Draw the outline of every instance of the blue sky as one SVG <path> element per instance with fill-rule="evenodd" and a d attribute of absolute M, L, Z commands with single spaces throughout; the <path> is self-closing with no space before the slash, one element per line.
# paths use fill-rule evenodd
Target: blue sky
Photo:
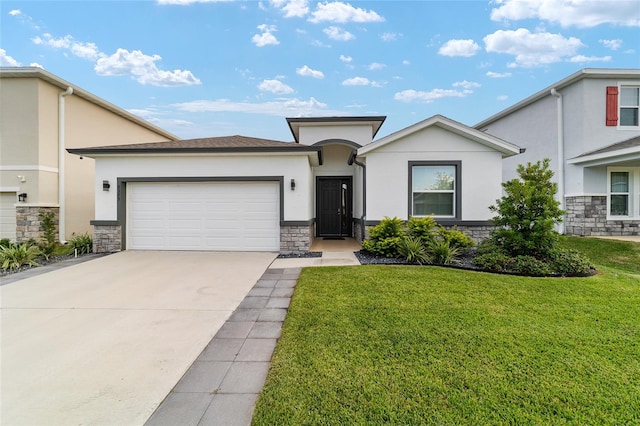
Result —
<path fill-rule="evenodd" d="M 287 141 L 293 140 L 284 117 L 387 115 L 378 138 L 439 113 L 469 126 L 584 68 L 640 68 L 640 1 L 615 0 L 361 1 L 260 0 L 256 1 L 177 0 L 101 1 L 1 1 L 0 6 L 0 65 L 5 66 L 38 66 L 185 139 L 236 134 Z"/>

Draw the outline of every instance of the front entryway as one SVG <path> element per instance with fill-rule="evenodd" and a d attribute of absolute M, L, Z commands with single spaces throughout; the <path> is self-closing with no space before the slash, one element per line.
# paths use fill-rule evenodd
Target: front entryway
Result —
<path fill-rule="evenodd" d="M 352 177 L 317 177 L 316 188 L 316 236 L 321 237 L 352 237 Z"/>

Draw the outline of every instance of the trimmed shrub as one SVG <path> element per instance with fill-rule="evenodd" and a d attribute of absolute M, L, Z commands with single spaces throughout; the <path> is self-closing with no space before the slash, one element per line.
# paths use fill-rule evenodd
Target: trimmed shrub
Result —
<path fill-rule="evenodd" d="M 39 217 L 41 222 L 41 227 L 43 231 L 43 235 L 42 239 L 39 244 L 39 247 L 42 255 L 47 259 L 53 254 L 57 246 L 56 238 L 55 233 L 55 223 L 54 219 L 55 215 L 51 212 L 43 212 L 45 213 L 40 213 Z"/>
<path fill-rule="evenodd" d="M 401 256 L 407 259 L 408 262 L 415 263 L 422 265 L 429 262 L 429 256 L 423 242 L 419 237 L 411 236 L 406 237 L 402 238 L 398 246 L 398 251 Z"/>
<path fill-rule="evenodd" d="M 371 228 L 369 232 L 370 238 L 362 242 L 362 249 L 372 254 L 387 257 L 399 257 L 398 247 L 405 235 L 403 228 L 403 221 L 396 217 L 392 218 L 384 217 L 382 221 L 377 225 Z"/>
<path fill-rule="evenodd" d="M 553 271 L 563 276 L 585 276 L 592 275 L 595 269 L 592 263 L 586 257 L 576 250 L 557 248 L 551 252 L 550 256 Z"/>
<path fill-rule="evenodd" d="M 412 217 L 406 222 L 407 234 L 410 236 L 418 238 L 425 242 L 431 241 L 433 239 L 437 225 L 436 221 L 430 216 L 425 217 Z"/>
<path fill-rule="evenodd" d="M 529 276 L 548 276 L 553 274 L 553 270 L 549 263 L 538 259 L 532 256 L 516 256 L 513 262 L 509 267 L 509 271 L 518 274 Z"/>
<path fill-rule="evenodd" d="M 452 248 L 456 248 L 460 251 L 466 250 L 474 246 L 475 244 L 474 240 L 462 231 L 458 230 L 455 226 L 449 229 L 442 226 L 440 226 L 437 232 L 440 237 L 445 241 L 447 241 Z"/>
<path fill-rule="evenodd" d="M 492 272 L 505 272 L 510 269 L 511 265 L 514 263 L 514 259 L 507 255 L 499 251 L 494 252 L 487 252 L 482 254 L 478 254 L 473 260 L 473 264 L 485 270 Z M 480 248 L 477 252 L 480 253 Z"/>

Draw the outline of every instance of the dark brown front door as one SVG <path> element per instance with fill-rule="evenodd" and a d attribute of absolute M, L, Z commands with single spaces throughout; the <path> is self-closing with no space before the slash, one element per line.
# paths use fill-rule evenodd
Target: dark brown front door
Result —
<path fill-rule="evenodd" d="M 318 237 L 351 237 L 352 207 L 352 197 L 351 193 L 352 181 L 352 177 L 317 177 L 316 227 L 316 233 Z"/>

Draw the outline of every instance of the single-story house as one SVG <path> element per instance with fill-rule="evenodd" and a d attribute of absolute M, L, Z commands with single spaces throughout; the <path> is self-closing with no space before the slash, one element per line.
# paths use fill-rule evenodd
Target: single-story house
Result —
<path fill-rule="evenodd" d="M 502 195 L 502 158 L 519 154 L 520 148 L 506 141 L 437 115 L 377 140 L 373 140 L 387 117 L 382 116 L 287 118 L 294 139 L 292 143 L 240 136 L 221 137 L 164 142 L 68 149 L 70 153 L 96 159 L 95 247 L 97 251 L 115 251 L 127 249 L 181 250 L 260 251 L 295 253 L 307 252 L 314 237 L 353 237 L 362 241 L 367 227 L 377 224 L 386 216 L 403 218 L 432 215 L 439 223 L 464 229 L 478 239 L 487 235 L 491 213 L 488 208 Z"/>

